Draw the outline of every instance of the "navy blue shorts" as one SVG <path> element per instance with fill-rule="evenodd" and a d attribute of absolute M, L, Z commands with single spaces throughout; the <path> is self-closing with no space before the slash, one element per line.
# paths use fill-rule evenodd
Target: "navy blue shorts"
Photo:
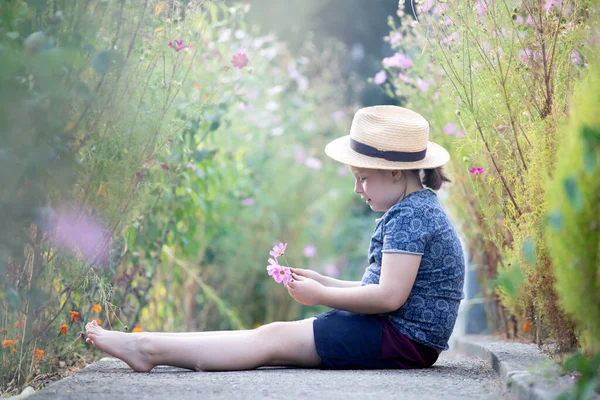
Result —
<path fill-rule="evenodd" d="M 313 321 L 313 327 L 316 349 L 322 361 L 319 367 L 323 369 L 397 369 L 426 368 L 432 366 L 437 360 L 439 356 L 438 351 L 430 347 L 414 341 L 401 334 L 387 318 L 374 314 L 363 314 L 334 309 L 314 316 L 318 319 Z"/>

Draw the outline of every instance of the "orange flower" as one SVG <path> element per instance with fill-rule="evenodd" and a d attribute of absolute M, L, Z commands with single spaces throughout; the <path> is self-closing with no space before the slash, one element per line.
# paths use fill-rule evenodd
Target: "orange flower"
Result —
<path fill-rule="evenodd" d="M 100 313 L 102 310 L 102 306 L 98 304 L 93 304 L 92 309 L 93 312 L 96 313 Z"/>
<path fill-rule="evenodd" d="M 9 353 L 14 354 L 16 351 L 16 349 L 11 349 L 11 352 Z"/>
<path fill-rule="evenodd" d="M 523 325 L 523 331 L 525 332 L 529 332 L 531 330 L 532 326 L 532 325 L 531 321 L 527 320 L 526 320 Z"/>
<path fill-rule="evenodd" d="M 75 311 L 71 311 L 71 317 L 70 315 L 71 321 L 75 322 L 79 322 L 79 312 Z"/>
<path fill-rule="evenodd" d="M 66 336 L 68 333 L 69 328 L 67 324 L 61 324 L 59 328 L 60 333 L 64 336 Z"/>
<path fill-rule="evenodd" d="M 34 359 L 39 360 L 45 359 L 44 358 L 44 350 L 37 349 L 33 349 L 35 350 L 32 350 L 32 354 L 34 354 Z"/>
<path fill-rule="evenodd" d="M 25 321 L 23 320 L 19 320 L 21 321 L 16 321 L 14 325 L 15 328 L 21 327 L 20 326 L 25 324 Z"/>
<path fill-rule="evenodd" d="M 3 340 L 2 343 L 2 349 L 9 348 L 14 349 L 15 345 L 14 341 L 12 340 Z"/>
<path fill-rule="evenodd" d="M 137 327 L 133 328 L 132 332 L 143 332 L 143 331 L 140 327 Z"/>
<path fill-rule="evenodd" d="M 100 325 L 102 324 L 102 320 L 97 318 L 92 320 L 95 321 L 96 321 L 97 324 Z"/>

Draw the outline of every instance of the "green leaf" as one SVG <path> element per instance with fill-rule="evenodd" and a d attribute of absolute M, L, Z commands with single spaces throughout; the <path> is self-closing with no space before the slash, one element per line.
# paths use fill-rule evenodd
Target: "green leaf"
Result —
<path fill-rule="evenodd" d="M 496 286 L 502 288 L 509 296 L 514 297 L 516 296 L 520 287 L 524 280 L 525 276 L 523 271 L 520 266 L 515 264 L 514 266 L 504 269 L 500 270 L 497 275 L 496 282 Z"/>
<path fill-rule="evenodd" d="M 575 176 L 571 175 L 563 181 L 563 186 L 566 194 L 571 204 L 576 211 L 580 211 L 583 205 L 583 196 L 582 194 Z"/>
<path fill-rule="evenodd" d="M 20 35 L 19 36 L 19 32 L 13 31 L 12 32 L 8 32 L 6 33 L 7 37 L 13 40 L 17 39 Z"/>
<path fill-rule="evenodd" d="M 216 154 L 217 150 L 196 150 L 194 154 L 195 161 L 198 162 L 211 158 Z"/>
<path fill-rule="evenodd" d="M 109 51 L 103 51 L 98 53 L 94 56 L 92 60 L 92 64 L 95 69 L 98 73 L 102 75 L 106 74 L 109 70 L 111 65 L 111 55 Z"/>
<path fill-rule="evenodd" d="M 536 263 L 535 252 L 535 245 L 532 239 L 530 238 L 529 238 L 524 241 L 523 246 L 523 252 L 526 259 L 529 264 L 533 267 L 534 267 Z"/>

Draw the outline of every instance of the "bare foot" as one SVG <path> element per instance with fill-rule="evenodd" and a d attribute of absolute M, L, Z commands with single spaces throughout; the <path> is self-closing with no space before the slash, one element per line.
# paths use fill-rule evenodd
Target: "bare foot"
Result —
<path fill-rule="evenodd" d="M 149 372 L 154 366 L 150 361 L 147 353 L 142 350 L 139 344 L 141 336 L 123 332 L 105 330 L 96 323 L 96 321 L 92 321 L 86 325 L 86 331 L 87 337 L 86 342 L 93 345 L 97 348 L 115 357 L 120 359 L 126 363 L 136 372 Z"/>

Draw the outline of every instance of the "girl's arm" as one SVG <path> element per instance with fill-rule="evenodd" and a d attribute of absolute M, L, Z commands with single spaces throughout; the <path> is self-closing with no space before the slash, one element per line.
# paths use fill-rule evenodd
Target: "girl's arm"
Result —
<path fill-rule="evenodd" d="M 361 281 L 354 281 L 340 280 L 330 277 L 326 276 L 322 276 L 320 283 L 324 286 L 331 287 L 345 288 L 362 286 L 361 285 Z"/>
<path fill-rule="evenodd" d="M 328 287 L 337 287 L 341 288 L 356 287 L 361 286 L 361 281 L 350 281 L 340 280 L 327 276 L 321 274 L 316 271 L 308 269 L 292 268 L 291 267 L 291 271 L 296 274 L 307 278 L 312 279 L 318 282 L 322 285 Z"/>

